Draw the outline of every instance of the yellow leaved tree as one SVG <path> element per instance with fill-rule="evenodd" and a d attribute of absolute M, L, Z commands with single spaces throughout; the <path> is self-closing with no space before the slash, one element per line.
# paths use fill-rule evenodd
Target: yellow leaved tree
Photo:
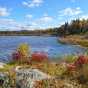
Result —
<path fill-rule="evenodd" d="M 29 58 L 31 54 L 31 51 L 29 45 L 25 43 L 22 44 L 21 43 L 17 49 L 17 54 L 18 52 L 19 56 L 20 63 L 29 62 L 31 60 Z"/>

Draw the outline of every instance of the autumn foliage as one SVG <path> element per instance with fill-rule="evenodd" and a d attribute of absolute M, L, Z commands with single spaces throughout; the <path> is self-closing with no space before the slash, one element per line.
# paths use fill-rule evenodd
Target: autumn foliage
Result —
<path fill-rule="evenodd" d="M 88 57 L 86 56 L 80 55 L 82 56 L 79 56 L 77 60 L 76 60 L 74 64 L 78 66 L 79 65 L 88 64 Z"/>
<path fill-rule="evenodd" d="M 20 44 L 16 51 L 12 54 L 12 59 L 21 63 L 26 62 L 30 61 L 29 60 L 30 53 L 29 46 L 26 44 Z"/>
<path fill-rule="evenodd" d="M 76 69 L 76 64 L 75 66 L 72 62 L 72 64 L 68 64 L 67 67 L 68 71 L 75 71 Z"/>
<path fill-rule="evenodd" d="M 34 61 L 38 62 L 47 61 L 48 59 L 48 55 L 44 52 L 34 52 L 31 56 L 31 60 Z"/>
<path fill-rule="evenodd" d="M 13 60 L 21 63 L 26 62 L 27 64 L 27 62 L 31 63 L 32 61 L 37 62 L 47 61 L 48 60 L 48 56 L 47 53 L 43 52 L 35 52 L 31 54 L 30 51 L 30 49 L 28 45 L 26 44 L 23 44 L 19 45 L 19 46 L 16 51 L 12 54 L 12 58 Z"/>
<path fill-rule="evenodd" d="M 19 60 L 21 55 L 20 54 L 19 52 L 13 52 L 12 56 L 13 60 L 18 61 Z"/>
<path fill-rule="evenodd" d="M 70 71 L 74 71 L 78 68 L 83 66 L 84 64 L 88 64 L 88 57 L 83 55 L 79 55 L 81 56 L 78 56 L 77 60 L 73 63 L 71 63 L 67 64 L 67 69 Z"/>

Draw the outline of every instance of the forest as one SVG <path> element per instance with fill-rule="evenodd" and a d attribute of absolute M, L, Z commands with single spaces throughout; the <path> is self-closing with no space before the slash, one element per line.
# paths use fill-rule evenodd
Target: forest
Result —
<path fill-rule="evenodd" d="M 88 33 L 88 18 L 87 20 L 83 19 L 82 20 L 76 19 L 77 20 L 73 20 L 69 23 L 67 22 L 66 21 L 64 25 L 62 25 L 58 28 L 56 28 L 57 32 L 58 35 L 62 35 L 63 36 L 67 35 L 80 34 L 84 34 Z"/>

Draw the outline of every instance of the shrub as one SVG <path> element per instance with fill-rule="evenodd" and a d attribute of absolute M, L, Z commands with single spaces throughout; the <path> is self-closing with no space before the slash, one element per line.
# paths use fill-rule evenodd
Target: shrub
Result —
<path fill-rule="evenodd" d="M 64 58 L 65 62 L 70 63 L 74 63 L 77 59 L 77 57 L 73 55 L 69 55 Z"/>
<path fill-rule="evenodd" d="M 29 60 L 30 53 L 29 48 L 30 47 L 26 44 L 20 44 L 16 51 L 16 53 L 15 51 L 12 55 L 12 59 L 21 63 L 26 62 L 30 61 Z"/>
<path fill-rule="evenodd" d="M 29 57 L 30 52 L 29 48 L 30 49 L 28 44 L 23 43 L 25 44 L 20 44 L 18 48 L 17 49 L 18 52 L 22 55 L 26 57 Z"/>
<path fill-rule="evenodd" d="M 81 67 L 81 72 L 79 73 L 83 73 L 82 74 L 87 81 L 88 81 L 88 64 L 86 64 L 82 66 L 84 67 L 82 69 Z"/>
<path fill-rule="evenodd" d="M 68 64 L 67 67 L 68 71 L 75 71 L 76 69 L 76 64 L 75 66 L 72 62 L 72 64 Z"/>
<path fill-rule="evenodd" d="M 81 83 L 86 84 L 88 81 L 88 64 L 83 64 L 83 66 L 77 70 L 78 74 L 77 73 L 76 77 L 79 83 Z"/>
<path fill-rule="evenodd" d="M 77 60 L 76 60 L 74 64 L 78 66 L 82 66 L 84 64 L 88 64 L 88 57 L 86 56 L 80 55 L 82 56 L 79 56 Z"/>
<path fill-rule="evenodd" d="M 18 61 L 19 61 L 20 57 L 20 53 L 18 52 L 13 52 L 12 56 L 13 60 Z"/>
<path fill-rule="evenodd" d="M 35 52 L 30 56 L 32 56 L 31 60 L 36 62 L 40 62 L 48 60 L 48 55 L 44 52 Z"/>

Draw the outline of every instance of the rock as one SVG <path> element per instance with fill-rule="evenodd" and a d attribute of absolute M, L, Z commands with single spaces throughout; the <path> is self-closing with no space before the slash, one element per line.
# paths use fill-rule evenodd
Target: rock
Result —
<path fill-rule="evenodd" d="M 65 88 L 74 88 L 72 84 L 66 83 L 64 85 Z"/>
<path fill-rule="evenodd" d="M 44 73 L 37 69 L 25 69 L 27 68 L 24 69 L 20 68 L 22 69 L 17 69 L 16 74 L 16 83 L 18 86 L 19 84 L 21 88 L 33 88 L 33 87 L 35 83 L 35 81 L 39 81 L 44 79 L 48 79 L 52 77 L 50 76 L 45 73 Z"/>
<path fill-rule="evenodd" d="M 4 68 L 5 63 L 1 62 L 0 63 L 0 68 Z"/>
<path fill-rule="evenodd" d="M 3 73 L 0 72 L 0 88 L 11 88 L 9 82 L 9 78 L 7 74 Z"/>

